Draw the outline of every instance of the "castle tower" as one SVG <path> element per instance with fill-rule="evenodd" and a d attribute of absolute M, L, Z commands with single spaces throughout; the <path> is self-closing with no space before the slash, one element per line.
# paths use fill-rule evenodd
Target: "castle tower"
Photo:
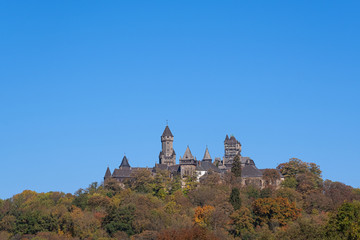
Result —
<path fill-rule="evenodd" d="M 173 148 L 173 143 L 174 137 L 171 132 L 168 126 L 167 125 L 161 137 L 162 149 L 162 150 L 159 155 L 159 163 L 161 164 L 165 164 L 169 166 L 177 164 L 176 163 L 176 154 Z"/>
<path fill-rule="evenodd" d="M 187 148 L 182 158 L 179 159 L 181 176 L 183 177 L 186 176 L 191 176 L 195 174 L 195 171 L 197 163 L 196 159 L 192 154 L 189 148 L 189 146 L 187 146 Z"/>
<path fill-rule="evenodd" d="M 131 168 L 131 167 L 126 156 L 124 154 L 124 156 L 121 163 L 119 167 L 119 169 L 127 168 Z"/>
<path fill-rule="evenodd" d="M 106 180 L 112 177 L 111 171 L 110 170 L 108 166 L 105 174 L 104 179 L 105 180 Z"/>
<path fill-rule="evenodd" d="M 232 136 L 229 138 L 227 134 L 224 143 L 225 152 L 224 161 L 224 165 L 227 167 L 231 167 L 234 157 L 237 155 L 241 156 L 241 145 L 239 141 L 238 142 L 234 136 Z"/>
<path fill-rule="evenodd" d="M 210 162 L 211 164 L 212 160 L 212 159 L 209 153 L 208 148 L 207 146 L 205 152 L 203 159 L 201 160 L 203 161 Z"/>

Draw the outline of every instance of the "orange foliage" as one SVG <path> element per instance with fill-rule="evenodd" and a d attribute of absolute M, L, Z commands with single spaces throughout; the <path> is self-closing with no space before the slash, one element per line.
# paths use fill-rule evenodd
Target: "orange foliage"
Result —
<path fill-rule="evenodd" d="M 195 210 L 194 219 L 194 223 L 197 224 L 202 227 L 205 227 L 210 225 L 211 218 L 212 214 L 215 209 L 213 206 L 206 205 L 203 207 L 198 206 Z"/>
<path fill-rule="evenodd" d="M 291 203 L 285 198 L 280 197 L 276 198 L 264 198 L 258 199 L 253 202 L 253 209 L 255 216 L 256 214 L 258 224 L 262 225 L 264 223 L 268 223 L 272 220 L 278 221 L 280 225 L 285 226 L 288 221 L 292 220 L 296 220 L 300 215 L 301 209 L 296 208 L 295 203 Z"/>

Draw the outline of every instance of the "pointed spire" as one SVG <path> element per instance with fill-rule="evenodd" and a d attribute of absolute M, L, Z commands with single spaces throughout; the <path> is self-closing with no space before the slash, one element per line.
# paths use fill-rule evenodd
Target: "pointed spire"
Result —
<path fill-rule="evenodd" d="M 225 141 L 226 143 L 229 139 L 228 135 L 226 135 Z"/>
<path fill-rule="evenodd" d="M 121 163 L 120 168 L 123 167 L 129 167 L 130 169 L 130 166 L 127 158 L 124 154 L 124 156 Z"/>
<path fill-rule="evenodd" d="M 112 175 L 111 176 L 111 172 L 108 166 L 107 168 L 104 179 L 110 178 Z"/>
<path fill-rule="evenodd" d="M 165 127 L 164 133 L 163 131 L 162 137 L 167 137 L 165 136 L 173 137 L 172 133 L 169 128 L 168 125 Z"/>
<path fill-rule="evenodd" d="M 212 159 L 210 155 L 207 147 L 206 146 L 205 155 L 204 153 L 203 161 L 212 161 Z"/>
<path fill-rule="evenodd" d="M 187 148 L 183 157 L 183 159 L 194 159 L 194 158 L 190 150 L 189 146 L 187 146 Z"/>

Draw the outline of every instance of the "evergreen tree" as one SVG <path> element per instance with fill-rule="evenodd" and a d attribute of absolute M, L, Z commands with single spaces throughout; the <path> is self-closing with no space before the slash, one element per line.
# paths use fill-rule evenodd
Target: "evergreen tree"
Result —
<path fill-rule="evenodd" d="M 240 209 L 241 205 L 240 192 L 238 188 L 232 188 L 232 190 L 229 201 L 234 208 L 236 210 Z"/>
<path fill-rule="evenodd" d="M 232 168 L 231 166 L 231 171 L 235 176 L 236 177 L 241 177 L 241 165 L 240 156 L 238 155 L 237 154 L 234 158 Z"/>

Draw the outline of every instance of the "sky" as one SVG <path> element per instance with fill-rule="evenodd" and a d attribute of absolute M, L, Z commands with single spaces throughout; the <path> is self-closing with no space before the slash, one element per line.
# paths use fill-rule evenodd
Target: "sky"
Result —
<path fill-rule="evenodd" d="M 178 157 L 184 154 L 187 144 L 198 159 L 202 159 L 207 144 L 212 158 L 224 156 L 224 136 L 233 134 L 242 144 L 242 155 L 251 157 L 259 168 L 274 168 L 294 157 L 320 165 L 323 178 L 359 187 L 360 148 L 360 1 L 189 1 L 0 1 L 0 198 L 6 199 L 27 189 L 39 192 L 60 191 L 73 193 L 80 188 L 85 188 L 93 182 L 101 182 L 108 166 L 112 171 L 120 165 L 122 157 L 126 154 L 131 166 L 152 167 L 157 162 L 161 146 L 160 138 L 167 121 L 174 136 L 174 148 Z"/>

